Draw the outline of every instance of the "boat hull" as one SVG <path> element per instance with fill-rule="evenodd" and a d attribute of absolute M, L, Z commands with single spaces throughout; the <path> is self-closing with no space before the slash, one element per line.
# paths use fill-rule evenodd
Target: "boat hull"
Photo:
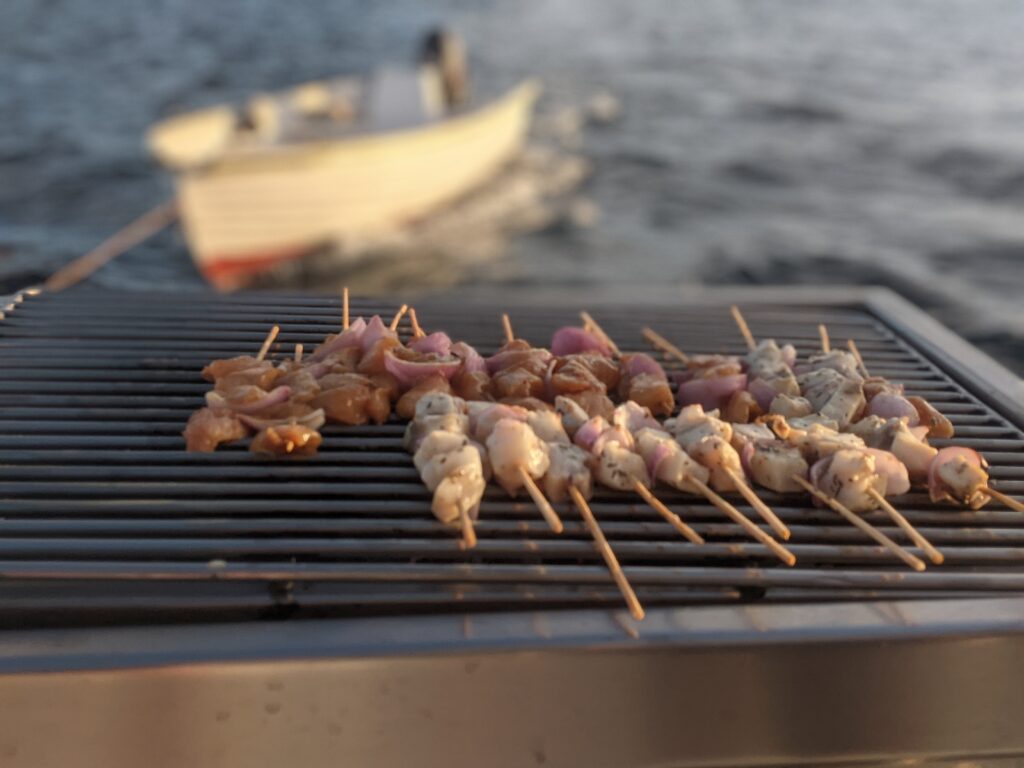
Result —
<path fill-rule="evenodd" d="M 484 182 L 522 146 L 538 87 L 528 81 L 480 109 L 412 129 L 320 142 L 228 152 L 212 166 L 180 174 L 176 180 L 185 234 L 198 268 L 217 287 L 229 291 L 283 261 L 295 259 L 326 244 L 371 235 L 417 219 Z"/>

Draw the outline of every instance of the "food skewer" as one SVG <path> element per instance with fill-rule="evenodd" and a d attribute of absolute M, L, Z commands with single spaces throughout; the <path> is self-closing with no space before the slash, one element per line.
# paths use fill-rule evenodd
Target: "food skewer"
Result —
<path fill-rule="evenodd" d="M 425 337 L 427 335 L 420 325 L 418 319 L 416 310 L 414 307 L 409 309 L 409 315 L 414 339 Z"/>
<path fill-rule="evenodd" d="M 658 333 L 649 327 L 644 327 L 642 331 L 643 337 L 651 343 L 655 348 L 659 349 L 668 356 L 672 357 L 687 365 L 690 361 L 689 356 L 680 349 Z"/>
<path fill-rule="evenodd" d="M 850 352 L 854 357 L 861 372 L 866 379 L 870 376 L 869 372 L 860 353 L 857 345 L 852 338 L 848 340 L 847 345 Z"/>
<path fill-rule="evenodd" d="M 592 332 L 599 336 L 608 346 L 616 357 L 622 357 L 621 350 L 610 337 L 593 318 L 589 313 L 581 310 L 580 316 L 584 324 L 584 329 Z"/>
<path fill-rule="evenodd" d="M 1017 500 L 989 486 L 986 486 L 981 489 L 983 493 L 1000 502 L 1012 510 L 1020 512 L 1024 512 L 1024 504 Z"/>
<path fill-rule="evenodd" d="M 678 514 L 674 512 L 662 502 L 646 487 L 638 481 L 634 483 L 634 489 L 647 503 L 651 507 L 661 515 L 665 521 L 674 527 L 680 534 L 693 543 L 700 545 L 706 543 L 702 536 L 680 518 Z"/>
<path fill-rule="evenodd" d="M 821 344 L 821 348 L 824 353 L 829 353 L 831 350 L 830 340 L 827 326 L 823 323 L 818 324 L 818 331 Z"/>
<path fill-rule="evenodd" d="M 390 331 L 396 331 L 401 320 L 408 310 L 409 309 L 408 305 L 403 303 L 396 313 L 388 327 Z"/>
<path fill-rule="evenodd" d="M 304 347 L 302 343 L 298 343 L 295 345 L 294 358 L 294 362 L 296 365 L 300 365 L 303 357 Z"/>
<path fill-rule="evenodd" d="M 519 466 L 518 471 L 519 478 L 526 489 L 532 500 L 547 522 L 552 531 L 557 534 L 563 532 L 564 526 L 559 516 L 532 477 L 523 466 Z"/>
<path fill-rule="evenodd" d="M 914 570 L 920 572 L 926 569 L 925 563 L 902 547 L 872 525 L 868 523 L 835 499 L 821 491 L 804 478 L 798 475 L 793 475 L 792 479 L 812 495 L 817 498 L 839 514 L 847 521 L 859 529 L 898 557 L 905 563 Z"/>
<path fill-rule="evenodd" d="M 275 324 L 270 330 L 267 335 L 256 357 L 256 361 L 263 361 L 270 349 L 270 348 L 280 331 L 279 326 Z"/>
<path fill-rule="evenodd" d="M 746 343 L 749 350 L 755 349 L 756 345 L 756 341 L 747 324 L 738 306 L 732 304 L 730 311 Z"/>
<path fill-rule="evenodd" d="M 595 547 L 603 558 L 634 619 L 641 621 L 645 616 L 645 612 L 634 591 L 622 569 L 615 554 L 604 535 L 595 517 L 586 500 L 575 486 L 569 486 L 569 494 L 580 513 L 588 530 L 594 541 Z"/>
<path fill-rule="evenodd" d="M 504 331 L 506 343 L 511 343 L 516 339 L 513 331 L 508 313 L 502 313 L 501 319 Z"/>
<path fill-rule="evenodd" d="M 944 563 L 944 555 L 931 544 L 883 495 L 873 488 L 869 488 L 867 492 L 890 517 L 910 538 L 918 547 L 922 549 L 932 562 L 937 565 Z"/>
<path fill-rule="evenodd" d="M 344 286 L 342 292 L 342 329 L 347 330 L 350 324 L 349 319 L 349 290 L 348 286 Z"/>

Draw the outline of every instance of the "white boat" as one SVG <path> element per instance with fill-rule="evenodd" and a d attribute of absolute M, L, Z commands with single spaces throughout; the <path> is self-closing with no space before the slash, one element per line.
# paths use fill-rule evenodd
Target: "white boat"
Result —
<path fill-rule="evenodd" d="M 486 181 L 522 147 L 539 87 L 532 81 L 522 83 L 493 101 L 477 105 L 459 105 L 463 80 L 446 70 L 446 60 L 435 66 L 422 66 L 417 70 L 383 70 L 365 81 L 340 80 L 309 83 L 281 94 L 261 96 L 251 102 L 245 120 L 232 107 L 216 107 L 172 118 L 154 126 L 147 137 L 151 152 L 175 174 L 179 212 L 192 255 L 205 277 L 219 289 L 233 289 L 284 260 L 295 259 L 331 243 L 366 236 L 419 219 Z"/>

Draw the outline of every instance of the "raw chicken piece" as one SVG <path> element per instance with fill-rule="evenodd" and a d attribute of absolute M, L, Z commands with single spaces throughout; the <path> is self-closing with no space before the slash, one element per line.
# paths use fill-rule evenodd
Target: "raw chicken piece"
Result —
<path fill-rule="evenodd" d="M 821 416 L 836 421 L 841 428 L 851 423 L 864 411 L 866 403 L 861 382 L 843 377 L 839 372 L 829 368 L 824 368 L 801 375 L 798 380 L 804 396 Z"/>
<path fill-rule="evenodd" d="M 555 407 L 562 420 L 563 427 L 570 438 L 574 436 L 579 428 L 591 418 L 588 413 L 574 400 L 564 396 L 559 396 L 555 398 Z"/>
<path fill-rule="evenodd" d="M 646 487 L 650 487 L 651 483 L 643 458 L 622 445 L 616 443 L 612 443 L 605 446 L 602 452 L 597 458 L 593 465 L 593 475 L 602 484 L 613 489 L 623 491 L 635 491 L 635 483 L 639 482 Z"/>
<path fill-rule="evenodd" d="M 414 418 L 435 415 L 442 415 L 448 413 L 467 414 L 467 403 L 462 398 L 438 391 L 428 393 L 419 399 L 415 407 Z"/>
<path fill-rule="evenodd" d="M 864 450 L 853 450 L 843 449 L 821 459 L 812 466 L 810 474 L 811 481 L 819 490 L 834 498 L 853 512 L 873 511 L 878 505 L 876 501 L 867 491 L 872 488 L 884 496 L 886 489 L 886 477 L 877 471 L 875 457 Z"/>
<path fill-rule="evenodd" d="M 191 452 L 214 452 L 220 443 L 229 442 L 246 437 L 247 431 L 243 425 L 236 417 L 225 412 L 218 412 L 208 408 L 201 408 L 193 413 L 189 419 L 185 429 L 182 433 L 186 440 L 187 450 Z"/>
<path fill-rule="evenodd" d="M 649 408 L 643 407 L 632 401 L 626 401 L 615 408 L 612 419 L 612 425 L 623 427 L 629 432 L 634 434 L 641 429 L 645 428 L 660 429 L 661 425 L 653 417 Z"/>
<path fill-rule="evenodd" d="M 216 360 L 203 368 L 201 374 L 206 381 L 215 382 L 229 375 L 242 371 L 253 370 L 263 371 L 275 368 L 270 361 L 260 360 L 253 356 L 241 356 L 233 358 Z"/>
<path fill-rule="evenodd" d="M 636 449 L 643 459 L 652 481 L 661 481 L 674 488 L 686 491 L 694 491 L 693 487 L 688 483 L 692 477 L 706 484 L 710 478 L 710 471 L 690 457 L 668 432 L 652 428 L 642 428 L 636 434 Z"/>
<path fill-rule="evenodd" d="M 798 375 L 817 370 L 828 369 L 836 371 L 845 378 L 857 381 L 863 381 L 856 358 L 849 352 L 839 349 L 834 349 L 827 352 L 820 352 L 811 355 L 804 364 L 795 367 Z"/>
<path fill-rule="evenodd" d="M 297 424 L 287 424 L 278 426 L 267 427 L 254 437 L 250 445 L 250 451 L 261 456 L 292 457 L 306 457 L 314 455 L 322 442 L 322 437 L 317 430 Z"/>
<path fill-rule="evenodd" d="M 529 417 L 529 411 L 519 407 L 493 403 L 483 404 L 481 408 L 474 403 L 468 403 L 470 422 L 469 434 L 476 440 L 480 442 L 486 442 L 498 421 L 505 419 L 511 419 L 523 422 L 527 421 Z"/>
<path fill-rule="evenodd" d="M 570 444 L 570 440 L 563 427 L 559 415 L 554 411 L 547 410 L 541 411 L 529 411 L 527 422 L 534 432 L 540 439 L 549 444 Z"/>
<path fill-rule="evenodd" d="M 960 447 L 948 447 L 939 451 L 932 462 L 928 475 L 929 496 L 933 502 L 949 501 L 964 504 L 977 510 L 991 499 L 982 489 L 988 486 L 989 478 L 985 469 L 987 465 L 982 456 L 972 449 Z"/>
<path fill-rule="evenodd" d="M 863 439 L 868 447 L 890 451 L 906 468 L 912 481 L 922 481 L 926 479 L 931 462 L 939 451 L 928 445 L 923 436 L 918 434 L 918 430 L 924 432 L 922 428 L 910 428 L 904 420 L 896 418 L 884 419 L 872 415 L 864 418 L 849 427 L 849 432 Z"/>
<path fill-rule="evenodd" d="M 550 463 L 547 445 L 537 437 L 528 424 L 513 419 L 505 418 L 497 422 L 486 441 L 486 446 L 495 479 L 511 496 L 515 496 L 523 484 L 520 470 L 524 470 L 531 478 L 540 479 L 548 469 Z"/>
<path fill-rule="evenodd" d="M 480 501 L 487 486 L 479 447 L 463 435 L 442 431 L 438 431 L 426 436 L 413 459 L 427 488 L 434 493 L 431 510 L 441 522 L 451 524 L 459 521 L 463 513 L 475 519 L 478 515 Z"/>
<path fill-rule="evenodd" d="M 742 463 L 738 453 L 725 438 L 718 435 L 708 435 L 689 445 L 687 452 L 691 457 L 710 471 L 710 486 L 717 491 L 733 491 L 737 489 L 736 483 L 730 474 L 732 472 L 742 478 L 744 474 Z"/>
<path fill-rule="evenodd" d="M 589 454 L 577 446 L 565 443 L 549 444 L 549 468 L 543 478 L 542 488 L 547 498 L 553 502 L 565 501 L 569 497 L 568 487 L 576 487 L 586 500 L 592 497 L 593 487 L 592 475 L 588 466 Z"/>
<path fill-rule="evenodd" d="M 467 435 L 469 424 L 469 418 L 464 414 L 449 412 L 449 413 L 425 415 L 410 421 L 407 425 L 403 439 L 403 445 L 407 451 L 414 452 L 418 449 L 424 439 L 435 431 L 443 431 L 461 435 Z"/>
<path fill-rule="evenodd" d="M 683 408 L 675 418 L 665 422 L 665 428 L 673 434 L 675 438 L 688 453 L 692 453 L 692 447 L 706 437 L 717 436 L 727 442 L 731 440 L 733 431 L 731 425 L 717 418 L 717 410 L 706 414 L 700 405 L 692 405 Z"/>
<path fill-rule="evenodd" d="M 767 339 L 762 341 L 746 355 L 745 360 L 747 365 L 748 389 L 757 399 L 763 409 L 767 409 L 775 395 L 782 394 L 798 396 L 802 393 L 791 368 L 791 363 L 795 356 L 795 352 L 790 345 L 780 348 L 774 340 Z"/>
<path fill-rule="evenodd" d="M 792 479 L 794 474 L 804 478 L 808 476 L 809 466 L 798 448 L 778 440 L 760 440 L 750 444 L 750 453 L 747 463 L 748 472 L 752 480 L 759 485 L 779 493 L 801 492 L 805 489 Z"/>
<path fill-rule="evenodd" d="M 770 413 L 780 415 L 789 418 L 808 416 L 814 412 L 814 408 L 808 399 L 803 397 L 780 394 L 775 397 L 772 401 L 769 410 Z"/>

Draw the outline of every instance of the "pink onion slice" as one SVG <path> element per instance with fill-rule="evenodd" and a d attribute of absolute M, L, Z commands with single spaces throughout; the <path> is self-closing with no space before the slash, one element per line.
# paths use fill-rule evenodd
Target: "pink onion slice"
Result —
<path fill-rule="evenodd" d="M 462 361 L 464 371 L 470 373 L 487 372 L 487 364 L 483 357 L 479 354 L 475 348 L 463 341 L 452 344 L 450 354 L 458 358 Z"/>
<path fill-rule="evenodd" d="M 259 431 L 269 427 L 289 425 L 293 423 L 314 429 L 319 429 L 325 424 L 325 413 L 323 409 L 318 409 L 300 417 L 284 419 L 260 419 L 244 414 L 238 414 L 237 418 L 248 427 L 254 430 Z"/>
<path fill-rule="evenodd" d="M 867 414 L 877 416 L 884 419 L 895 418 L 907 418 L 909 427 L 916 427 L 920 422 L 920 417 L 918 411 L 907 399 L 900 395 L 883 392 L 874 396 L 869 402 L 867 408 Z"/>
<path fill-rule="evenodd" d="M 414 340 L 409 343 L 408 347 L 413 350 L 422 354 L 434 354 L 445 357 L 449 356 L 452 351 L 452 341 L 446 333 L 438 331 Z"/>
<path fill-rule="evenodd" d="M 611 357 L 611 351 L 605 342 L 595 335 L 579 327 L 568 326 L 557 329 L 551 339 L 551 352 L 558 357 L 590 351 L 596 352 L 606 357 Z"/>
<path fill-rule="evenodd" d="M 595 442 L 605 430 L 609 428 L 608 422 L 602 416 L 595 416 L 590 419 L 581 426 L 576 432 L 574 439 L 575 444 L 587 451 L 590 452 Z"/>
<path fill-rule="evenodd" d="M 770 410 L 771 403 L 778 394 L 777 390 L 762 379 L 754 378 L 756 379 L 748 380 L 747 389 L 757 402 L 760 408 L 766 412 Z"/>
<path fill-rule="evenodd" d="M 212 391 L 206 393 L 206 402 L 209 407 L 218 410 L 227 410 L 237 414 L 253 414 L 270 407 L 287 402 L 291 396 L 293 390 L 287 386 L 278 386 L 258 400 L 243 404 L 232 404 L 219 393 Z"/>
<path fill-rule="evenodd" d="M 675 451 L 675 447 L 671 444 L 659 441 L 654 450 L 650 452 L 647 458 L 647 469 L 649 474 L 652 479 L 657 478 L 657 473 L 662 463 L 673 455 Z"/>
<path fill-rule="evenodd" d="M 457 373 L 462 364 L 460 360 L 456 359 L 441 361 L 430 361 L 420 362 L 403 360 L 396 357 L 390 349 L 384 356 L 384 364 L 386 369 L 398 382 L 400 386 L 406 389 L 410 388 L 424 379 L 436 374 L 440 374 L 448 380 Z"/>
<path fill-rule="evenodd" d="M 678 388 L 677 400 L 681 406 L 699 404 L 706 410 L 712 410 L 716 408 L 723 408 L 734 394 L 745 389 L 747 385 L 747 374 L 735 374 L 727 376 L 708 378 L 692 378 L 681 382 L 677 376 Z"/>
<path fill-rule="evenodd" d="M 644 374 L 651 375 L 663 380 L 667 380 L 667 376 L 661 365 L 652 357 L 644 353 L 636 353 L 626 357 L 625 361 L 625 372 L 627 376 L 632 377 Z"/>
<path fill-rule="evenodd" d="M 337 335 L 330 341 L 323 344 L 312 354 L 310 359 L 315 362 L 323 359 L 332 354 L 345 348 L 361 346 L 362 340 L 368 324 L 360 317 L 350 324 L 349 328 Z"/>
<path fill-rule="evenodd" d="M 360 342 L 361 349 L 365 353 L 378 341 L 383 338 L 398 338 L 397 333 L 389 328 L 378 315 L 374 315 L 368 323 L 361 337 Z"/>

